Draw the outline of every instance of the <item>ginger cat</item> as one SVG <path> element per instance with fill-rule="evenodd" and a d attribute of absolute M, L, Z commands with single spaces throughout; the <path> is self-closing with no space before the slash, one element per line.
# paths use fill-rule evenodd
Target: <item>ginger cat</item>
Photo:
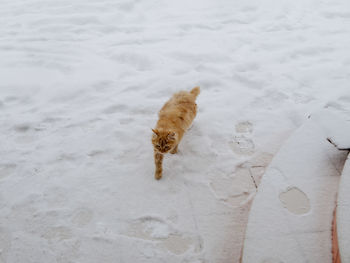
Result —
<path fill-rule="evenodd" d="M 169 152 L 173 154 L 177 153 L 178 146 L 185 132 L 190 126 L 196 115 L 197 109 L 197 105 L 195 102 L 196 98 L 200 92 L 200 87 L 195 87 L 190 92 L 182 91 L 174 94 L 165 104 L 161 109 L 158 115 L 159 119 L 155 128 L 153 130 L 152 143 L 154 147 L 154 156 L 156 169 L 155 170 L 155 179 L 159 180 L 162 176 L 162 167 L 163 155 Z"/>

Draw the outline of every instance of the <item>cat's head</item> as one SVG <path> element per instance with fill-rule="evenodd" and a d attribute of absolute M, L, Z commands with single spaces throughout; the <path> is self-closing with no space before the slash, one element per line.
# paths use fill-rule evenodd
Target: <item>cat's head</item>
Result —
<path fill-rule="evenodd" d="M 153 132 L 152 141 L 155 150 L 161 153 L 166 153 L 168 152 L 176 146 L 177 140 L 177 135 L 175 132 L 157 129 L 152 129 Z"/>

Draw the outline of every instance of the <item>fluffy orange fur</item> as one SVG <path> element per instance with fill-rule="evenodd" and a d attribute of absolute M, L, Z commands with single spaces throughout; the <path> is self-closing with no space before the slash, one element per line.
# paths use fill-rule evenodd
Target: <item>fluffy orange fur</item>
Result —
<path fill-rule="evenodd" d="M 152 143 L 154 147 L 154 157 L 156 169 L 155 170 L 155 179 L 159 180 L 162 176 L 162 163 L 164 154 L 169 152 L 173 154 L 177 153 L 178 145 L 187 129 L 189 128 L 196 115 L 197 109 L 197 105 L 195 102 L 196 98 L 200 92 L 200 87 L 195 87 L 190 92 L 182 91 L 174 94 L 165 104 L 161 109 L 158 115 L 159 119 L 155 128 L 153 130 Z"/>

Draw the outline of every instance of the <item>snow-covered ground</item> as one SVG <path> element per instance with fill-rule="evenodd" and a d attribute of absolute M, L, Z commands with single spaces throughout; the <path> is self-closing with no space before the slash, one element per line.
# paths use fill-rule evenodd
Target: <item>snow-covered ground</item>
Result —
<path fill-rule="evenodd" d="M 238 262 L 250 203 L 265 168 L 286 138 L 303 123 L 309 114 L 326 106 L 339 111 L 350 110 L 350 4 L 348 0 L 286 0 L 282 1 L 184 0 L 171 1 L 53 0 L 0 0 L 0 263 L 65 262 L 147 262 L 151 263 L 166 262 L 215 263 Z M 174 91 L 191 88 L 200 84 L 202 92 L 198 98 L 199 112 L 193 126 L 181 143 L 178 154 L 166 157 L 164 165 L 164 178 L 160 181 L 154 181 L 153 151 L 150 140 L 151 130 L 157 120 L 157 112 Z"/>

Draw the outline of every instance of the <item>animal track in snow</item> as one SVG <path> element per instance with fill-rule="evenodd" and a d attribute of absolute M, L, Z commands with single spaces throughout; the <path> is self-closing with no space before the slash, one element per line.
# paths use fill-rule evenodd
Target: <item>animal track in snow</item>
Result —
<path fill-rule="evenodd" d="M 253 154 L 255 150 L 255 146 L 253 140 L 248 137 L 252 132 L 253 130 L 253 124 L 248 121 L 243 121 L 238 123 L 235 126 L 235 131 L 240 134 L 239 135 L 235 135 L 233 136 L 233 140 L 229 143 L 234 153 L 241 155 L 251 155 Z"/>
<path fill-rule="evenodd" d="M 28 124 L 19 124 L 14 126 L 14 130 L 20 133 L 24 133 L 30 130 L 31 128 L 32 127 Z"/>
<path fill-rule="evenodd" d="M 19 98 L 15 96 L 9 96 L 5 97 L 4 101 L 7 102 L 14 102 L 19 100 Z"/>
<path fill-rule="evenodd" d="M 117 6 L 118 8 L 118 9 L 125 12 L 129 12 L 133 10 L 134 9 L 136 5 L 139 1 L 135 1 L 136 0 L 132 1 L 127 1 L 120 3 L 119 2 Z"/>
<path fill-rule="evenodd" d="M 0 179 L 4 178 L 11 175 L 15 170 L 17 166 L 18 165 L 11 163 L 7 163 L 9 164 L 4 164 L 0 165 Z"/>
<path fill-rule="evenodd" d="M 125 125 L 130 123 L 135 120 L 132 118 L 121 118 L 120 120 L 119 118 L 119 123 L 123 125 Z"/>
<path fill-rule="evenodd" d="M 99 157 L 104 156 L 110 153 L 110 150 L 94 150 L 90 151 L 87 155 L 91 157 Z"/>
<path fill-rule="evenodd" d="M 236 70 L 240 72 L 243 72 L 256 71 L 260 69 L 260 65 L 259 64 L 254 62 L 249 62 L 251 63 L 243 63 L 236 66 Z"/>
<path fill-rule="evenodd" d="M 97 82 L 92 85 L 92 88 L 97 91 L 102 93 L 107 91 L 113 87 L 113 83 L 112 81 L 104 80 L 106 81 L 101 81 Z"/>
<path fill-rule="evenodd" d="M 340 18 L 341 19 L 350 19 L 350 12 L 336 12 L 332 11 L 334 12 L 327 12 L 323 13 L 323 15 L 325 18 L 332 19 Z"/>
<path fill-rule="evenodd" d="M 300 104 L 306 104 L 315 99 L 314 98 L 314 97 L 307 95 L 295 92 L 295 94 L 294 92 L 291 98 L 294 100 L 295 103 Z"/>
<path fill-rule="evenodd" d="M 251 89 L 260 89 L 263 85 L 264 87 L 264 80 L 254 79 L 251 75 L 253 74 L 249 74 L 245 72 L 241 72 L 239 73 L 235 73 L 233 77 L 235 81 L 239 82 L 240 84 L 245 86 Z"/>
<path fill-rule="evenodd" d="M 197 252 L 200 250 L 201 244 L 198 244 L 198 238 L 197 238 L 179 233 L 169 224 L 161 218 L 152 216 L 146 216 L 140 218 L 136 220 L 130 225 L 128 231 L 124 234 L 130 237 L 142 239 L 156 242 L 158 247 L 163 250 L 166 250 L 178 255 L 182 254 L 191 248 Z"/>
<path fill-rule="evenodd" d="M 290 97 L 286 94 L 282 92 L 271 89 L 267 89 L 269 90 L 264 91 L 263 95 L 255 97 L 251 103 L 251 106 L 254 107 L 261 107 L 266 108 L 272 110 L 276 110 L 270 105 L 273 105 L 277 103 L 281 105 L 286 102 L 289 98 Z"/>
<path fill-rule="evenodd" d="M 89 209 L 85 208 L 81 208 L 76 211 L 75 212 L 72 218 L 72 223 L 76 225 L 81 227 L 86 225 L 91 221 L 93 217 L 93 212 Z"/>
<path fill-rule="evenodd" d="M 256 189 L 254 183 L 251 178 L 250 174 L 249 169 L 245 168 L 238 168 L 232 177 L 217 178 L 209 184 L 216 198 L 226 203 L 236 207 L 239 206 L 247 200 L 249 200 L 252 193 L 254 193 Z"/>
<path fill-rule="evenodd" d="M 146 216 L 140 218 L 136 220 L 131 224 L 127 233 L 128 236 L 135 237 L 148 240 L 163 239 L 169 237 L 170 233 L 174 232 L 170 225 L 166 223 L 163 219 L 157 217 L 151 216 Z"/>
<path fill-rule="evenodd" d="M 254 12 L 255 12 L 259 9 L 257 7 L 253 6 L 246 6 L 240 9 L 244 12 L 249 12 L 247 13 Z"/>
<path fill-rule="evenodd" d="M 64 153 L 60 154 L 57 158 L 57 161 L 68 162 L 74 162 L 77 158 L 78 157 L 74 154 L 68 153 Z"/>
<path fill-rule="evenodd" d="M 44 238 L 48 240 L 51 240 L 56 239 L 60 241 L 72 238 L 73 235 L 71 229 L 68 228 L 64 226 L 58 226 L 56 227 L 49 227 L 42 236 Z"/>
<path fill-rule="evenodd" d="M 253 154 L 255 150 L 255 146 L 253 140 L 246 137 L 247 136 L 241 135 L 237 135 L 239 136 L 234 136 L 233 139 L 230 143 L 231 148 L 236 154 L 243 155 L 251 155 Z"/>
<path fill-rule="evenodd" d="M 237 123 L 235 127 L 236 132 L 239 133 L 252 133 L 253 129 L 253 124 L 251 122 L 247 121 L 244 121 Z"/>
<path fill-rule="evenodd" d="M 125 53 L 116 54 L 111 56 L 111 59 L 121 64 L 129 66 L 137 70 L 141 71 L 145 71 L 150 70 L 153 68 L 153 64 L 152 59 L 151 59 L 147 56 L 135 53 L 127 52 L 123 52 Z"/>
<path fill-rule="evenodd" d="M 103 113 L 108 114 L 112 114 L 124 111 L 126 108 L 127 110 L 127 106 L 122 104 L 116 104 L 118 105 L 114 105 L 107 107 L 104 111 L 103 109 Z"/>
<path fill-rule="evenodd" d="M 236 207 L 243 205 L 251 200 L 252 195 L 255 193 L 258 186 L 267 166 L 268 166 L 272 159 L 272 154 L 263 152 L 259 154 L 247 161 L 237 166 L 235 171 L 232 176 L 222 177 L 218 177 L 210 183 L 210 187 L 214 194 L 216 198 L 228 204 Z"/>
<path fill-rule="evenodd" d="M 306 47 L 297 49 L 292 52 L 290 56 L 295 59 L 299 58 L 303 59 L 306 57 L 319 57 L 319 54 L 328 53 L 328 54 L 334 51 L 334 49 L 329 47 L 313 46 L 309 47 Z"/>

